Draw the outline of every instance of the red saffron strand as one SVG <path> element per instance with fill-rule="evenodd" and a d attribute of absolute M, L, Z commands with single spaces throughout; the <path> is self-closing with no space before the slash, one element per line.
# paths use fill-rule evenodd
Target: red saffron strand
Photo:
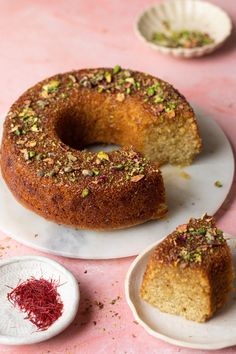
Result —
<path fill-rule="evenodd" d="M 52 279 L 48 280 L 43 278 L 37 279 L 32 277 L 21 283 L 15 288 L 7 294 L 7 299 L 12 303 L 14 307 L 18 307 L 22 312 L 27 313 L 25 319 L 27 319 L 37 327 L 39 331 L 43 331 L 48 329 L 62 314 L 63 310 L 63 303 L 57 289 L 61 285 L 57 281 Z"/>

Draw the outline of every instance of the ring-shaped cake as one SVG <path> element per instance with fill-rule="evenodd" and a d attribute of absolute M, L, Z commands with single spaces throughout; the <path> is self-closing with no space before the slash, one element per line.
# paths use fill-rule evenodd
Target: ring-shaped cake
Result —
<path fill-rule="evenodd" d="M 122 69 L 118 65 L 112 69 L 88 69 L 59 74 L 40 82 L 25 92 L 12 106 L 5 121 L 1 151 L 1 168 L 4 179 L 14 196 L 25 206 L 49 220 L 62 224 L 80 228 L 103 230 L 127 227 L 164 216 L 167 210 L 165 202 L 165 191 L 159 165 L 166 163 L 181 165 L 188 165 L 201 149 L 201 141 L 193 110 L 182 95 L 169 84 L 148 74 Z M 97 153 L 86 150 L 85 147 L 93 143 L 115 144 L 122 145 L 121 149 L 107 153 L 103 151 Z"/>

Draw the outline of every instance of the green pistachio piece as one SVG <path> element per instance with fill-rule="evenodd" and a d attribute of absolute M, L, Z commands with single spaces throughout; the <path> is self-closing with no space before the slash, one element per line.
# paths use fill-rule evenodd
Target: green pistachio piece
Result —
<path fill-rule="evenodd" d="M 53 93 L 57 91 L 60 84 L 61 83 L 57 80 L 51 80 L 51 81 L 44 85 L 43 85 L 41 94 L 42 96 L 42 97 L 46 98 L 50 95 L 49 94 Z"/>
<path fill-rule="evenodd" d="M 36 155 L 35 151 L 28 151 L 28 158 L 31 159 Z"/>
<path fill-rule="evenodd" d="M 70 152 L 68 152 L 67 155 L 69 161 L 72 162 L 73 162 L 77 161 L 77 157 L 75 156 Z"/>
<path fill-rule="evenodd" d="M 160 103 L 164 101 L 164 98 L 160 96 L 156 95 L 154 97 L 154 103 Z"/>
<path fill-rule="evenodd" d="M 81 194 L 82 197 L 85 198 L 88 196 L 90 192 L 88 188 L 87 188 L 83 189 L 83 190 Z"/>
<path fill-rule="evenodd" d="M 105 79 L 107 83 L 111 83 L 112 79 L 112 76 L 110 72 L 106 71 L 105 74 Z"/>
<path fill-rule="evenodd" d="M 20 134 L 21 136 L 22 132 L 18 127 L 14 132 L 18 137 Z"/>
<path fill-rule="evenodd" d="M 121 68 L 119 65 L 116 65 L 113 69 L 113 73 L 116 74 L 120 72 Z"/>
<path fill-rule="evenodd" d="M 100 85 L 99 84 L 97 91 L 100 93 L 104 91 L 104 86 Z"/>
<path fill-rule="evenodd" d="M 155 88 L 151 86 L 152 87 L 148 87 L 146 91 L 147 95 L 151 97 L 152 96 L 155 94 Z"/>
<path fill-rule="evenodd" d="M 214 184 L 216 187 L 221 188 L 223 185 L 221 181 L 217 180 Z"/>
<path fill-rule="evenodd" d="M 43 100 L 39 100 L 36 102 L 39 107 L 39 108 L 44 109 L 45 107 L 48 103 L 45 101 Z"/>
<path fill-rule="evenodd" d="M 133 77 L 129 77 L 125 79 L 125 82 L 132 83 L 130 84 L 135 85 L 135 81 Z"/>
<path fill-rule="evenodd" d="M 100 170 L 94 169 L 92 171 L 95 176 L 98 176 L 100 172 L 98 171 Z"/>
<path fill-rule="evenodd" d="M 109 161 L 109 157 L 108 154 L 103 151 L 99 151 L 101 152 L 98 152 L 97 157 L 101 160 L 105 160 Z"/>

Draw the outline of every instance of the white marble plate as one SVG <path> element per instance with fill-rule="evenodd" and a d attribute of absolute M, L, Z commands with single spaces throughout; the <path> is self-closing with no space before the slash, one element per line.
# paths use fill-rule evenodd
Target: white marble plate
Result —
<path fill-rule="evenodd" d="M 226 306 L 216 313 L 212 319 L 204 323 L 199 323 L 187 320 L 181 317 L 161 312 L 156 308 L 150 305 L 141 299 L 139 292 L 141 285 L 144 272 L 150 256 L 154 249 L 160 241 L 154 245 L 150 246 L 141 254 L 135 259 L 128 271 L 125 282 L 125 289 L 126 299 L 131 309 L 136 320 L 148 333 L 157 338 L 172 344 L 185 347 L 210 350 L 215 349 L 219 349 L 231 346 L 236 345 L 236 308 L 235 293 L 232 292 Z M 232 251 L 235 270 L 236 268 L 236 238 L 226 233 L 225 238 L 229 238 L 228 243 Z M 236 288 L 236 278 L 233 286 Z"/>
<path fill-rule="evenodd" d="M 46 340 L 62 332 L 74 319 L 78 309 L 79 301 L 79 289 L 78 282 L 72 274 L 60 264 L 48 258 L 28 255 L 19 257 L 10 258 L 0 262 L 0 344 L 17 345 L 31 344 Z M 57 288 L 64 306 L 62 315 L 45 331 L 37 331 L 37 327 L 33 325 L 30 321 L 25 319 L 26 314 L 13 306 L 7 299 L 7 294 L 11 291 L 9 288 L 15 288 L 20 283 L 32 277 L 38 279 L 42 277 L 47 280 L 52 279 L 58 281 L 62 285 Z"/>
<path fill-rule="evenodd" d="M 0 176 L 0 229 L 19 242 L 31 247 L 47 252 L 68 257 L 91 259 L 104 259 L 124 257 L 136 255 L 150 244 L 160 239 L 179 224 L 185 221 L 191 216 L 198 217 L 207 212 L 211 215 L 217 211 L 225 199 L 230 189 L 234 173 L 234 160 L 231 146 L 221 128 L 211 119 L 197 109 L 197 114 L 204 146 L 203 151 L 191 166 L 181 169 L 171 166 L 166 166 L 162 168 L 167 195 L 167 199 L 169 210 L 168 216 L 164 219 L 150 222 L 132 228 L 109 232 L 97 232 L 73 229 L 55 224 L 44 219 L 21 206 L 13 197 Z M 217 179 L 223 183 L 223 188 L 218 188 L 213 185 Z M 191 178 L 187 179 L 183 172 L 188 174 Z"/>

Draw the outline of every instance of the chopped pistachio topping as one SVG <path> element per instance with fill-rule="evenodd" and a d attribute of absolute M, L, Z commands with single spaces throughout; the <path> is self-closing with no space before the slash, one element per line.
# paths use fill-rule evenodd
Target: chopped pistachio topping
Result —
<path fill-rule="evenodd" d="M 221 181 L 217 180 L 214 184 L 216 187 L 221 188 L 223 185 Z"/>
<path fill-rule="evenodd" d="M 104 91 L 104 86 L 100 85 L 99 84 L 97 91 L 100 93 Z"/>
<path fill-rule="evenodd" d="M 163 249 L 161 246 L 158 252 L 160 258 L 168 262 L 172 262 L 176 265 L 181 262 L 183 263 L 196 264 L 201 263 L 208 259 L 208 256 L 217 250 L 227 242 L 224 239 L 222 230 L 216 228 L 214 219 L 208 215 L 204 215 L 201 219 L 191 219 L 188 224 L 181 225 L 170 235 L 163 242 Z M 165 249 L 165 244 L 168 245 L 168 249 Z"/>
<path fill-rule="evenodd" d="M 106 78 L 107 83 L 111 83 L 112 79 L 112 75 L 111 72 L 106 71 L 104 77 L 105 75 L 105 80 Z"/>
<path fill-rule="evenodd" d="M 47 107 L 48 103 L 46 101 L 42 100 L 39 100 L 36 102 L 39 107 L 39 108 L 44 109 L 46 105 Z"/>
<path fill-rule="evenodd" d="M 55 92 L 57 91 L 60 84 L 58 80 L 51 80 L 50 82 L 44 85 L 43 84 L 41 95 L 45 98 L 49 97 L 50 94 Z"/>
<path fill-rule="evenodd" d="M 36 124 L 32 125 L 33 126 L 29 129 L 33 132 L 38 132 L 39 130 L 37 124 Z"/>
<path fill-rule="evenodd" d="M 27 147 L 35 147 L 37 144 L 37 142 L 35 141 L 29 141 L 24 145 Z"/>
<path fill-rule="evenodd" d="M 100 172 L 99 171 L 98 169 L 93 169 L 92 171 L 95 176 L 98 176 Z"/>
<path fill-rule="evenodd" d="M 132 100 L 132 95 L 138 95 L 154 113 L 154 118 L 158 117 L 159 121 L 168 116 L 173 117 L 178 106 L 178 93 L 168 84 L 150 76 L 123 69 L 118 65 L 111 69 L 94 69 L 71 73 L 64 75 L 58 75 L 53 79 L 46 80 L 38 94 L 38 86 L 28 91 L 25 101 L 21 101 L 17 108 L 13 108 L 8 115 L 10 122 L 9 133 L 26 164 L 35 164 L 36 175 L 45 178 L 53 177 L 55 183 L 69 182 L 74 183 L 88 176 L 88 188 L 100 183 L 106 184 L 110 183 L 123 184 L 127 181 L 137 182 L 145 176 L 147 166 L 149 166 L 146 159 L 133 150 L 113 152 L 109 154 L 102 151 L 96 154 L 85 151 L 76 151 L 64 146 L 59 148 L 57 139 L 50 138 L 45 124 L 49 111 L 55 115 L 60 109 L 60 104 L 64 104 L 65 99 L 71 96 L 74 90 L 93 89 L 99 93 L 113 95 L 114 99 L 122 103 L 129 96 Z"/>
<path fill-rule="evenodd" d="M 116 65 L 113 69 L 113 73 L 116 74 L 120 72 L 121 68 L 119 65 Z"/>
<path fill-rule="evenodd" d="M 168 102 L 166 106 L 165 107 L 165 111 L 168 112 L 169 112 L 175 109 L 176 108 L 176 104 L 173 102 Z"/>
<path fill-rule="evenodd" d="M 91 170 L 86 169 L 82 170 L 82 175 L 86 177 L 89 176 L 91 176 L 89 177 L 93 176 L 94 172 Z"/>
<path fill-rule="evenodd" d="M 113 165 L 113 169 L 118 170 L 123 170 L 125 166 L 123 164 L 119 164 L 114 166 Z"/>
<path fill-rule="evenodd" d="M 164 33 L 165 32 L 154 32 L 152 36 L 152 40 L 151 41 L 156 44 L 166 47 L 173 48 L 187 48 L 187 49 L 191 48 L 202 47 L 214 43 L 214 39 L 207 33 L 206 33 L 199 31 L 182 30 L 180 31 L 171 31 L 169 28 L 168 31 Z"/>
<path fill-rule="evenodd" d="M 102 93 L 115 93 L 115 97 L 118 102 L 122 102 L 125 101 L 126 97 L 135 93 L 139 93 L 142 97 L 143 101 L 153 104 L 152 110 L 159 116 L 160 121 L 164 121 L 164 112 L 170 118 L 174 118 L 176 115 L 176 111 L 178 103 L 179 97 L 178 93 L 173 90 L 168 84 L 159 80 L 155 79 L 150 80 L 149 78 L 146 79 L 139 77 L 139 75 L 128 70 L 123 70 L 118 66 L 110 70 L 95 70 L 93 74 L 88 74 L 82 77 L 79 81 L 79 85 L 90 88 L 96 88 L 97 92 Z"/>
<path fill-rule="evenodd" d="M 159 103 L 164 101 L 164 98 L 160 96 L 156 95 L 155 95 L 154 99 L 154 103 Z"/>
<path fill-rule="evenodd" d="M 17 128 L 17 129 L 14 130 L 14 133 L 18 136 L 22 134 L 22 131 L 21 130 Z"/>
<path fill-rule="evenodd" d="M 149 87 L 148 86 L 146 93 L 147 91 L 147 95 L 149 96 L 153 96 L 155 94 L 155 90 L 153 86 Z"/>
<path fill-rule="evenodd" d="M 105 160 L 109 161 L 109 157 L 108 154 L 103 151 L 99 151 L 101 152 L 98 152 L 97 157 L 101 160 Z"/>
<path fill-rule="evenodd" d="M 83 189 L 83 190 L 81 194 L 82 197 L 85 198 L 88 196 L 90 192 L 88 188 L 87 188 Z"/>
<path fill-rule="evenodd" d="M 23 108 L 23 110 L 19 113 L 19 117 L 23 119 L 22 120 L 26 121 L 29 120 L 33 120 L 33 119 L 36 115 L 34 110 L 27 105 Z"/>
<path fill-rule="evenodd" d="M 77 157 L 75 156 L 70 152 L 68 152 L 67 155 L 67 157 L 70 162 L 74 162 L 77 161 Z"/>

